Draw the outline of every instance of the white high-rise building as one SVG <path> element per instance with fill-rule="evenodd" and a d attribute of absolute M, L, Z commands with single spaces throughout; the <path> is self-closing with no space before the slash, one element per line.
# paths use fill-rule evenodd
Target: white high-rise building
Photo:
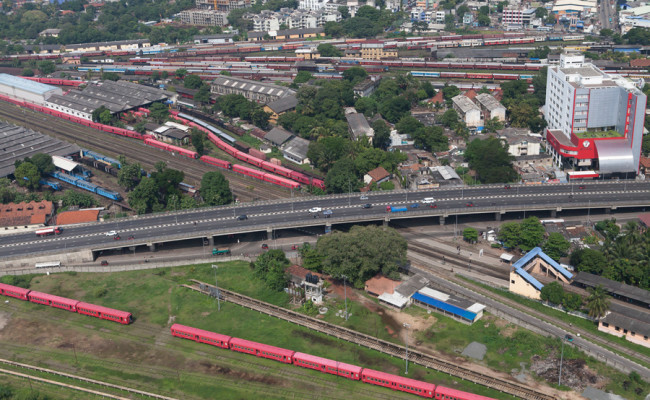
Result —
<path fill-rule="evenodd" d="M 299 3 L 299 9 L 307 10 L 312 11 L 317 11 L 325 7 L 325 5 L 330 1 L 328 0 L 300 0 Z"/>
<path fill-rule="evenodd" d="M 544 112 L 547 122 L 546 137 L 549 144 L 548 150 L 557 166 L 578 171 L 593 171 L 592 177 L 602 174 L 624 174 L 630 172 L 638 173 L 647 97 L 636 85 L 640 83 L 621 77 L 614 77 L 604 73 L 593 65 L 584 61 L 584 56 L 563 54 L 560 58 L 560 65 L 548 67 Z"/>

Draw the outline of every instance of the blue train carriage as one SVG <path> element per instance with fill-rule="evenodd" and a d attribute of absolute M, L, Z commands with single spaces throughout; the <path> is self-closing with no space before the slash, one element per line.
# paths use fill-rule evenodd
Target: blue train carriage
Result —
<path fill-rule="evenodd" d="M 115 201 L 119 201 L 122 199 L 120 194 L 117 192 L 112 191 L 102 187 L 97 187 L 97 191 L 96 193 L 101 196 L 108 198 Z"/>

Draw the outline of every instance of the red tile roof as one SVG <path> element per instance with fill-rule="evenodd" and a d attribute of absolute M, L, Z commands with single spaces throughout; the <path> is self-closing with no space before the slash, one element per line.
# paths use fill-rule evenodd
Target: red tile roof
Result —
<path fill-rule="evenodd" d="M 648 169 L 650 168 L 650 158 L 641 156 L 640 159 L 640 165 L 645 168 Z"/>
<path fill-rule="evenodd" d="M 444 103 L 444 99 L 442 91 L 440 90 L 434 97 L 428 100 L 429 103 Z"/>
<path fill-rule="evenodd" d="M 630 66 L 633 67 L 649 67 L 650 65 L 650 59 L 646 58 L 642 58 L 640 59 L 635 59 L 630 61 Z"/>
<path fill-rule="evenodd" d="M 0 204 L 0 226 L 15 226 L 26 225 L 45 224 L 48 216 L 52 214 L 53 210 L 53 203 L 45 200 L 40 202 L 18 203 Z"/>
<path fill-rule="evenodd" d="M 472 100 L 476 97 L 478 93 L 473 89 L 469 89 L 465 94 L 465 96 Z"/>
<path fill-rule="evenodd" d="M 378 296 L 384 293 L 392 294 L 395 288 L 400 285 L 401 282 L 392 280 L 381 275 L 377 275 L 365 282 L 365 291 Z"/>
<path fill-rule="evenodd" d="M 57 225 L 63 225 L 76 224 L 90 222 L 95 222 L 98 218 L 99 210 L 79 210 L 77 211 L 69 211 L 63 212 L 57 215 Z"/>
<path fill-rule="evenodd" d="M 372 170 L 367 173 L 372 179 L 372 180 L 376 182 L 386 178 L 390 176 L 390 175 L 384 168 L 380 166 Z"/>
<path fill-rule="evenodd" d="M 291 265 L 285 269 L 285 272 L 293 276 L 299 277 L 302 279 L 304 279 L 308 272 L 312 274 L 322 278 L 322 274 L 306 269 L 298 265 Z"/>
<path fill-rule="evenodd" d="M 640 222 L 646 227 L 650 227 L 650 213 L 643 213 L 645 214 L 640 214 L 638 217 Z"/>

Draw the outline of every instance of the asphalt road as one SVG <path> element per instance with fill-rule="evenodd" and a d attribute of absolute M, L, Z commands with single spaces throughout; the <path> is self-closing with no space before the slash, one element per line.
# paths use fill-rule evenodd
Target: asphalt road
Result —
<path fill-rule="evenodd" d="M 600 0 L 598 7 L 599 7 L 599 16 L 601 25 L 601 29 L 616 29 L 617 18 L 615 10 L 615 5 L 612 5 L 609 0 Z M 612 21 L 610 23 L 610 17 Z"/>
<path fill-rule="evenodd" d="M 594 183 L 522 186 L 514 185 L 508 190 L 502 185 L 485 186 L 470 188 L 454 188 L 415 192 L 381 192 L 368 194 L 368 199 L 361 199 L 361 193 L 316 198 L 246 203 L 240 205 L 198 209 L 184 212 L 141 216 L 73 227 L 64 227 L 62 234 L 43 238 L 35 236 L 34 232 L 0 236 L 0 257 L 83 248 L 102 249 L 155 242 L 162 237 L 200 237 L 202 233 L 224 234 L 230 229 L 234 231 L 261 231 L 280 226 L 285 227 L 308 224 L 323 225 L 327 221 L 335 222 L 337 217 L 361 217 L 380 220 L 386 216 L 386 205 L 406 206 L 409 211 L 391 214 L 392 218 L 435 215 L 445 212 L 462 214 L 490 210 L 495 211 L 527 208 L 532 211 L 536 207 L 575 206 L 582 205 L 586 209 L 590 204 L 605 203 L 613 205 L 634 202 L 639 205 L 650 206 L 650 182 L 625 182 L 606 181 Z M 333 210 L 332 219 L 326 220 L 320 212 L 317 219 L 308 210 L 313 207 Z M 426 197 L 434 197 L 437 208 L 431 209 L 421 202 Z M 121 238 L 119 242 L 106 232 L 115 230 Z M 247 215 L 247 220 L 238 220 L 239 215 Z M 371 204 L 372 208 L 362 208 L 365 203 Z"/>

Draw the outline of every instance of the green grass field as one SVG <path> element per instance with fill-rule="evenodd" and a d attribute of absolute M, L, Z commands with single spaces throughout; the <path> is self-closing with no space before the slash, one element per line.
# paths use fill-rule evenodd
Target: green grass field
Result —
<path fill-rule="evenodd" d="M 304 398 L 357 399 L 410 398 L 416 397 L 308 370 L 171 337 L 167 328 L 174 322 L 402 375 L 405 362 L 223 301 L 219 312 L 215 300 L 180 286 L 191 278 L 213 283 L 215 274 L 210 264 L 110 274 L 59 274 L 32 277 L 31 289 L 130 311 L 136 316 L 134 324 L 125 326 L 21 301 L 0 302 L 0 316 L 11 315 L 9 322 L 0 332 L 0 356 L 39 365 L 183 399 L 210 399 L 217 390 L 220 399 L 245 399 L 254 396 L 275 399 Z M 434 322 L 428 329 L 416 333 L 419 346 L 440 351 L 458 357 L 465 346 L 474 341 L 486 344 L 488 351 L 483 365 L 508 373 L 524 362 L 529 365 L 533 356 L 547 357 L 557 351 L 559 340 L 546 339 L 487 315 L 472 326 L 412 306 L 404 313 Z M 221 263 L 217 273 L 219 286 L 281 306 L 289 306 L 287 294 L 270 291 L 255 280 L 247 262 Z M 343 300 L 327 303 L 330 310 L 324 319 L 401 344 L 401 338 L 385 329 L 391 322 L 359 303 L 347 300 L 352 316 L 348 322 L 333 314 L 343 307 Z M 502 394 L 419 366 L 411 365 L 407 376 L 500 399 L 512 399 Z M 631 400 L 643 398 L 621 389 L 626 377 L 587 359 L 587 366 L 608 376 L 611 389 Z M 585 357 L 565 346 L 565 359 Z"/>

